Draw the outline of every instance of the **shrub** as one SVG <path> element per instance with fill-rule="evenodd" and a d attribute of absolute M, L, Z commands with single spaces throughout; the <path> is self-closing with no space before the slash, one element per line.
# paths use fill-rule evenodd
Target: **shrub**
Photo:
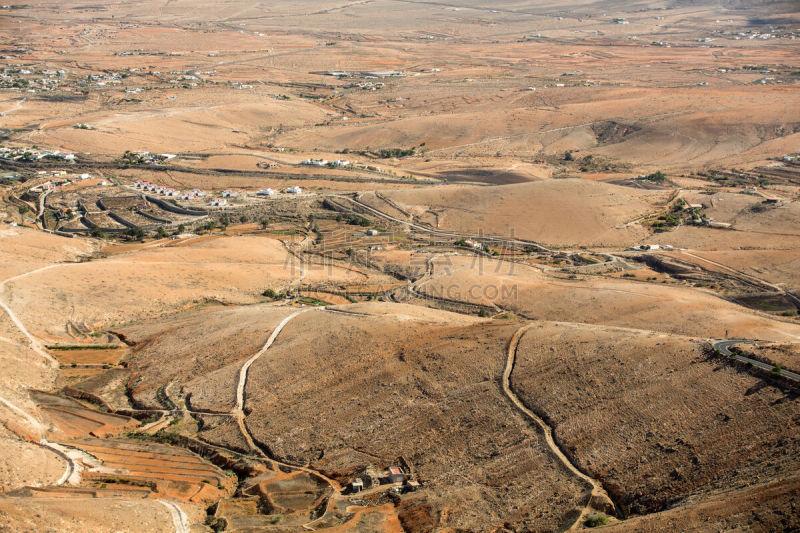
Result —
<path fill-rule="evenodd" d="M 588 515 L 584 520 L 585 527 L 592 528 L 602 526 L 608 524 L 608 517 L 604 514 L 598 513 Z"/>
<path fill-rule="evenodd" d="M 262 296 L 273 299 L 276 299 L 278 295 L 277 294 L 273 289 L 269 288 L 264 291 L 263 290 Z"/>
<path fill-rule="evenodd" d="M 361 226 L 363 227 L 370 226 L 370 221 L 366 218 L 362 216 L 356 215 L 351 215 L 348 219 L 348 224 Z"/>
<path fill-rule="evenodd" d="M 137 228 L 129 228 L 125 231 L 125 235 L 132 238 L 140 240 L 144 238 L 145 234 L 144 230 L 140 228 L 136 227 Z"/>

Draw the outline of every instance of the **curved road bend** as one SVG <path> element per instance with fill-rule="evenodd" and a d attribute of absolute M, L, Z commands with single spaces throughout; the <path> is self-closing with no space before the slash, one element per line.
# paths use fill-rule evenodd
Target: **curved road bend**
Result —
<path fill-rule="evenodd" d="M 713 348 L 717 350 L 723 355 L 728 357 L 732 357 L 737 361 L 752 364 L 753 366 L 766 371 L 772 371 L 775 366 L 767 363 L 740 355 L 730 351 L 730 347 L 737 344 L 750 343 L 755 341 L 740 339 L 717 341 L 712 344 Z M 795 382 L 800 382 L 800 374 L 783 369 L 781 369 L 781 376 Z"/>
<path fill-rule="evenodd" d="M 584 508 L 575 523 L 571 526 L 570 530 L 577 528 L 586 515 L 592 512 L 592 502 L 598 499 L 603 499 L 613 506 L 612 501 L 600 482 L 583 473 L 562 451 L 554 441 L 552 428 L 536 414 L 526 407 L 522 401 L 511 388 L 510 380 L 516 361 L 516 354 L 520 339 L 534 324 L 528 324 L 518 329 L 514 334 L 509 342 L 506 366 L 503 373 L 502 384 L 503 391 L 515 406 L 528 418 L 533 421 L 542 429 L 547 444 L 551 451 L 569 471 L 592 487 L 591 495 Z"/>

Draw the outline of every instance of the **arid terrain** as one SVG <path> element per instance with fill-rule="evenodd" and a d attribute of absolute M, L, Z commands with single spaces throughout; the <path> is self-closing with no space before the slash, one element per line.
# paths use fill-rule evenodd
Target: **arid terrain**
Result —
<path fill-rule="evenodd" d="M 800 8 L 790 0 L 543 0 L 362 0 L 97 2 L 14 0 L 0 7 L 0 515 L 0 531 L 122 532 L 369 533 L 612 531 L 800 531 L 800 34 Z"/>

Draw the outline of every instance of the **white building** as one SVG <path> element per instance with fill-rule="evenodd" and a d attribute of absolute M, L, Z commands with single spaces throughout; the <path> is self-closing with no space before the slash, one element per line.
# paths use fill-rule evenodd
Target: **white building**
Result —
<path fill-rule="evenodd" d="M 258 191 L 257 194 L 259 196 L 271 196 L 275 195 L 275 191 L 270 188 L 266 188 L 268 189 L 263 189 Z"/>
<path fill-rule="evenodd" d="M 325 166 L 328 164 L 328 160 L 322 159 L 306 159 L 308 160 L 304 160 L 300 163 L 303 165 L 312 166 Z"/>
<path fill-rule="evenodd" d="M 212 206 L 223 206 L 227 204 L 227 200 L 223 198 L 213 198 L 210 204 Z"/>
<path fill-rule="evenodd" d="M 300 194 L 302 193 L 302 189 L 300 187 L 295 186 L 287 188 L 285 192 L 291 194 Z"/>

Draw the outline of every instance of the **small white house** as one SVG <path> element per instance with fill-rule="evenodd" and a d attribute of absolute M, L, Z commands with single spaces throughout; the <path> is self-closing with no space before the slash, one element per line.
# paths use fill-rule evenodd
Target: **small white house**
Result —
<path fill-rule="evenodd" d="M 257 192 L 257 196 L 271 196 L 275 195 L 275 191 L 271 188 L 267 188 L 265 189 L 260 190 Z"/>
<path fill-rule="evenodd" d="M 286 189 L 286 193 L 293 194 L 300 194 L 302 193 L 302 189 L 297 186 L 293 186 Z"/>
<path fill-rule="evenodd" d="M 210 204 L 212 206 L 223 206 L 227 204 L 227 200 L 223 198 L 213 198 Z"/>

